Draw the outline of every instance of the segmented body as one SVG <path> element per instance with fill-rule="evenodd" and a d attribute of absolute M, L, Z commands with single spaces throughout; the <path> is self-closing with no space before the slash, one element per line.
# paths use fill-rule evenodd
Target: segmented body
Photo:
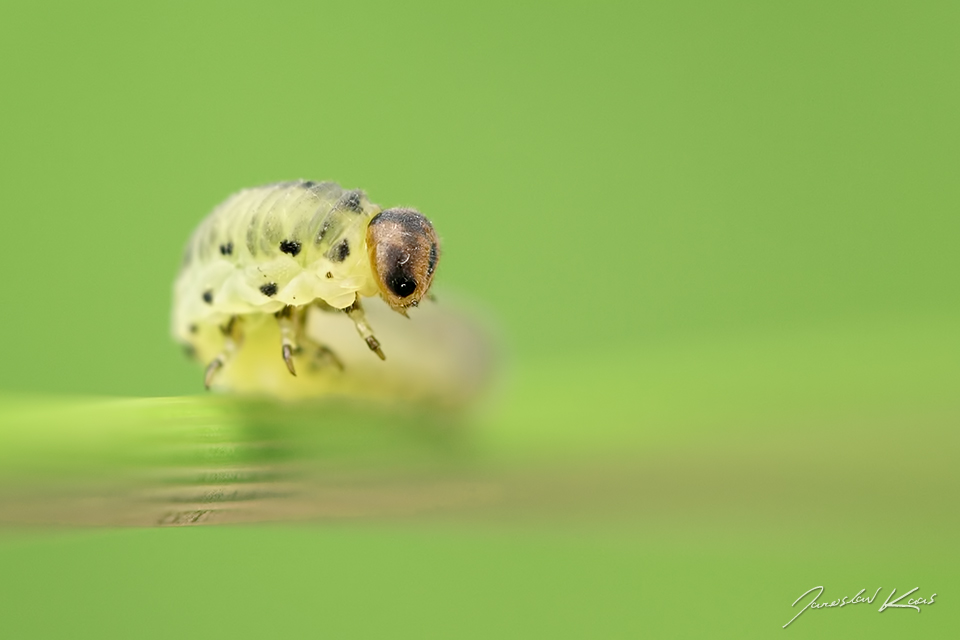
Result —
<path fill-rule="evenodd" d="M 361 190 L 345 191 L 333 182 L 295 181 L 247 189 L 234 195 L 218 207 L 201 223 L 188 242 L 174 292 L 173 329 L 176 339 L 185 344 L 193 344 L 204 327 L 223 326 L 233 317 L 251 314 L 273 314 L 289 306 L 302 306 L 318 300 L 335 309 L 347 308 L 360 296 L 374 296 L 379 292 L 368 255 L 366 233 L 371 218 L 382 210 L 369 202 Z"/>

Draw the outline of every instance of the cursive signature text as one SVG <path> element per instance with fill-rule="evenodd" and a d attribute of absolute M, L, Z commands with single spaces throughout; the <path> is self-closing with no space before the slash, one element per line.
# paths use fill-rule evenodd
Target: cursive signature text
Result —
<path fill-rule="evenodd" d="M 800 595 L 791 606 L 795 607 L 803 598 L 812 592 L 817 592 L 809 602 L 789 621 L 783 627 L 784 629 L 788 626 L 807 609 L 814 609 L 831 608 L 864 603 L 872 604 L 883 587 L 879 587 L 870 598 L 862 596 L 867 589 L 862 589 L 852 598 L 845 597 L 829 602 L 817 602 L 818 598 L 823 594 L 824 586 L 818 586 L 812 588 Z M 929 598 L 918 597 L 908 599 L 905 604 L 900 604 L 901 600 L 919 590 L 918 586 L 892 600 L 897 591 L 895 587 L 877 612 L 890 608 L 911 608 L 920 613 L 920 605 L 932 605 L 937 594 L 933 593 Z"/>

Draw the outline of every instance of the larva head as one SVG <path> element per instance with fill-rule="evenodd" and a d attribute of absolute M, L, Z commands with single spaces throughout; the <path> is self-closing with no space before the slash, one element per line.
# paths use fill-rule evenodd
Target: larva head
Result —
<path fill-rule="evenodd" d="M 393 309 L 401 312 L 408 307 L 416 306 L 430 288 L 439 257 L 439 245 L 437 236 L 431 223 L 415 209 L 394 208 L 382 211 L 371 219 L 367 231 L 367 244 L 372 267 L 382 296 Z"/>

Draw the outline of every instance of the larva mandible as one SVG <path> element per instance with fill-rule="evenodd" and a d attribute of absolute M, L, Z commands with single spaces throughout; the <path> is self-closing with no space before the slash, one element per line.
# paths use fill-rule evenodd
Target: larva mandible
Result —
<path fill-rule="evenodd" d="M 280 330 L 277 352 L 292 375 L 296 375 L 295 358 L 309 346 L 314 356 L 321 354 L 342 368 L 332 348 L 313 343 L 303 330 L 309 308 L 346 312 L 371 350 L 384 360 L 384 353 L 365 317 L 361 297 L 380 296 L 394 310 L 404 315 L 428 294 L 440 255 L 438 238 L 429 220 L 410 207 L 385 209 L 369 202 L 363 191 L 342 189 L 337 183 L 299 180 L 246 189 L 231 196 L 202 221 L 188 241 L 174 289 L 173 334 L 189 350 L 195 351 L 199 341 L 217 337 L 220 351 L 207 365 L 204 380 L 207 389 L 242 346 L 244 325 L 255 316 L 274 315 Z"/>

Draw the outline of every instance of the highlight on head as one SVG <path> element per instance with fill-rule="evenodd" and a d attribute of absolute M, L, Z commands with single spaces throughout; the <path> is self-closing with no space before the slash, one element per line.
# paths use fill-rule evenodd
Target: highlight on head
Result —
<path fill-rule="evenodd" d="M 431 223 L 416 210 L 407 208 L 393 208 L 382 211 L 371 219 L 367 231 L 367 244 L 372 267 L 382 296 L 394 310 L 401 311 L 409 307 L 418 305 L 430 288 L 439 258 L 439 241 Z"/>

